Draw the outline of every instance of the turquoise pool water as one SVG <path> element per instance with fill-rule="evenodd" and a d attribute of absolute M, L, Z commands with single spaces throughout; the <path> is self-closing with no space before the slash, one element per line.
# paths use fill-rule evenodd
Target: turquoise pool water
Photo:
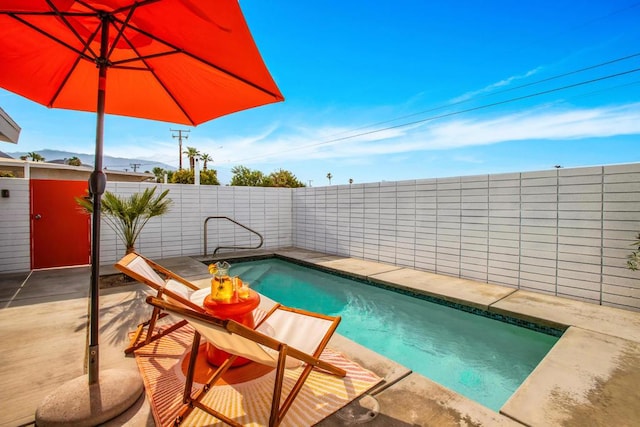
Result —
<path fill-rule="evenodd" d="M 267 259 L 237 263 L 232 266 L 231 273 L 249 282 L 253 289 L 285 305 L 342 317 L 339 333 L 469 398 L 497 411 L 531 372 L 557 341 L 557 337 L 381 288 L 277 259 Z"/>

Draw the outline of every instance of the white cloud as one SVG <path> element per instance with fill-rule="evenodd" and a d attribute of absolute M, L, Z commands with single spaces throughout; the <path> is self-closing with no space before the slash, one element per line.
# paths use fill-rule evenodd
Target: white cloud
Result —
<path fill-rule="evenodd" d="M 405 127 L 386 129 L 379 132 L 358 135 L 348 139 L 334 140 L 349 135 L 346 128 L 300 126 L 274 129 L 241 139 L 230 137 L 225 139 L 224 146 L 229 162 L 247 164 L 289 161 L 361 158 L 376 155 L 393 155 L 415 151 L 442 150 L 472 146 L 489 145 L 503 142 L 541 139 L 552 140 L 596 138 L 619 135 L 640 134 L 640 103 L 596 108 L 562 109 L 556 106 L 549 106 L 522 113 L 504 115 L 498 117 L 426 122 Z"/>
<path fill-rule="evenodd" d="M 133 138 L 128 142 L 118 141 L 118 144 L 105 143 L 105 154 L 116 157 L 145 159 L 169 164 L 175 166 L 178 164 L 178 144 L 164 140 L 159 140 L 151 138 L 139 138 Z"/>
<path fill-rule="evenodd" d="M 311 160 L 318 161 L 340 161 L 355 164 L 367 164 L 375 156 L 406 156 L 416 152 L 434 151 L 528 140 L 569 140 L 640 134 L 640 103 L 594 108 L 565 108 L 551 104 L 524 112 L 481 118 L 463 118 L 429 121 L 404 127 L 386 128 L 378 132 L 368 133 L 364 130 L 351 131 L 359 126 L 316 126 L 306 123 L 289 123 L 285 126 L 275 124 L 252 133 L 222 135 L 215 137 L 201 137 L 194 133 L 183 147 L 192 146 L 212 156 L 214 168 L 230 168 L 236 165 L 274 164 L 280 167 L 284 164 Z M 133 138 L 118 147 L 105 146 L 105 152 L 113 156 L 146 159 L 168 163 L 174 167 L 178 165 L 178 144 L 174 139 L 150 137 L 141 139 Z M 475 159 L 458 159 L 465 162 L 473 162 Z"/>
<path fill-rule="evenodd" d="M 509 141 L 540 139 L 552 140 L 596 138 L 618 135 L 640 134 L 640 103 L 621 106 L 561 111 L 554 109 L 539 110 L 528 113 L 514 114 L 492 119 L 484 120 L 454 121 L 431 127 L 428 132 L 429 141 L 424 148 L 443 149 L 477 145 L 483 145 Z"/>
<path fill-rule="evenodd" d="M 509 85 L 515 81 L 527 78 L 537 73 L 542 69 L 539 67 L 526 72 L 521 75 L 512 76 L 497 82 L 489 85 L 481 89 L 474 91 L 468 92 L 460 96 L 455 98 L 450 101 L 452 103 L 458 103 L 466 101 L 479 95 L 485 94 L 491 92 L 496 89 L 505 87 Z"/>

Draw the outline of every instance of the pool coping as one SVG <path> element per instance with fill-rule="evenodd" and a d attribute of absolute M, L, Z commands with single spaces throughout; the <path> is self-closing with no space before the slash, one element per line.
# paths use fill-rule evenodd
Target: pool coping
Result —
<path fill-rule="evenodd" d="M 640 313 L 521 289 L 436 274 L 405 267 L 294 248 L 272 251 L 273 256 L 324 269 L 342 275 L 349 276 L 458 304 L 566 331 L 549 353 L 500 410 L 499 414 L 526 425 L 546 425 L 553 424 L 580 425 L 587 420 L 603 420 L 612 425 L 624 425 L 640 418 L 640 396 L 635 385 L 640 381 Z M 432 395 L 434 386 L 430 380 L 418 379 L 413 373 L 376 396 L 384 400 L 385 394 L 394 396 L 396 391 L 406 389 L 404 382 L 408 381 Z M 504 419 L 488 417 L 486 412 L 456 396 L 455 401 L 464 401 L 467 408 L 474 408 L 470 419 L 483 420 L 492 425 L 507 423 Z M 392 418 L 415 422 L 409 414 L 416 412 L 398 409 L 387 415 Z M 435 400 L 429 399 L 424 405 L 431 408 Z M 443 403 L 440 409 L 448 411 L 452 408 Z"/>

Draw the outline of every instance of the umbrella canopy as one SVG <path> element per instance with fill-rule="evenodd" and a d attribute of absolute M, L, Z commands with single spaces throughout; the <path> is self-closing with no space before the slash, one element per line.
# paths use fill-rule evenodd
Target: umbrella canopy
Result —
<path fill-rule="evenodd" d="M 48 107 L 97 112 L 95 168 L 88 183 L 93 199 L 90 307 L 90 340 L 88 346 L 88 372 L 90 385 L 98 381 L 98 322 L 100 210 L 106 179 L 102 170 L 103 136 L 103 118 L 106 113 L 194 125 L 230 113 L 283 100 L 258 51 L 236 0 L 0 0 L 0 86 Z"/>
<path fill-rule="evenodd" d="M 99 82 L 96 67 L 102 59 L 106 61 L 109 71 L 105 113 L 151 119 L 190 125 L 195 125 L 226 114 L 284 100 L 266 67 L 255 44 L 236 0 L 83 0 L 0 0 L 0 50 L 3 56 L 0 71 L 0 84 L 3 88 L 49 107 L 85 111 L 96 111 Z M 106 58 L 100 59 L 104 23 L 108 26 L 108 46 Z"/>

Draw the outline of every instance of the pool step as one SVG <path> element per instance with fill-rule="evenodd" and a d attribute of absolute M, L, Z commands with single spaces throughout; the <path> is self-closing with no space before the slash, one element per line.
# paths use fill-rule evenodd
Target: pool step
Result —
<path fill-rule="evenodd" d="M 238 264 L 239 265 L 232 266 L 231 274 L 239 276 L 244 282 L 248 282 L 250 285 L 256 282 L 269 271 L 273 267 L 264 265 L 260 266 L 254 266 Z"/>

